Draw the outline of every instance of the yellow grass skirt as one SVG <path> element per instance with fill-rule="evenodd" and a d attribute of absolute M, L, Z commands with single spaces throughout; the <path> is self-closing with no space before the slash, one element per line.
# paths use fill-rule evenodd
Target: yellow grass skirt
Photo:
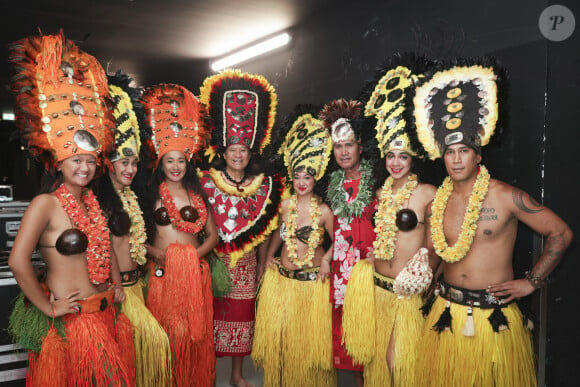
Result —
<path fill-rule="evenodd" d="M 144 302 L 141 282 L 137 282 L 136 284 L 124 287 L 126 299 L 122 307 L 123 313 L 128 317 L 132 324 L 134 329 L 133 336 L 136 355 L 136 374 L 135 378 L 137 386 L 166 386 L 170 384 L 171 380 L 171 349 L 168 337 L 164 330 L 147 308 Z"/>
<path fill-rule="evenodd" d="M 371 262 L 367 260 L 360 260 L 353 267 L 349 281 L 346 288 L 343 310 L 342 323 L 342 342 L 345 346 L 348 354 L 353 360 L 355 364 L 366 365 L 372 361 L 377 340 L 374 329 L 369 329 L 366 327 L 374 327 L 377 323 L 375 312 L 375 288 L 373 278 L 374 268 Z"/>
<path fill-rule="evenodd" d="M 264 369 L 264 386 L 336 386 L 336 374 L 333 368 L 332 355 L 332 343 L 331 304 L 329 300 L 329 281 L 303 281 L 287 278 L 279 274 L 278 269 L 268 268 L 264 274 L 258 295 L 255 330 L 252 352 L 252 358 L 256 364 Z"/>
<path fill-rule="evenodd" d="M 375 343 L 372 361 L 365 366 L 364 373 L 365 386 L 422 386 L 415 381 L 415 370 L 417 358 L 417 345 L 421 335 L 424 319 L 419 309 L 422 303 L 421 297 L 417 295 L 409 298 L 400 298 L 394 293 L 379 287 L 375 285 L 375 314 L 376 318 L 375 331 Z M 394 339 L 391 369 L 387 365 L 386 357 L 389 344 Z M 385 281 L 393 282 L 393 279 L 375 273 L 376 276 Z"/>
<path fill-rule="evenodd" d="M 419 348 L 419 357 L 416 368 L 419 386 L 479 386 L 483 387 L 494 386 L 520 386 L 533 387 L 537 385 L 531 336 L 530 332 L 523 324 L 521 312 L 515 303 L 501 309 L 509 324 L 509 329 L 494 332 L 488 318 L 494 310 L 473 307 L 473 317 L 476 335 L 467 337 L 461 333 L 467 318 L 467 306 L 454 303 L 449 304 L 452 318 L 451 329 L 439 333 L 431 329 L 445 309 L 446 301 L 443 297 L 437 297 L 425 324 Z"/>

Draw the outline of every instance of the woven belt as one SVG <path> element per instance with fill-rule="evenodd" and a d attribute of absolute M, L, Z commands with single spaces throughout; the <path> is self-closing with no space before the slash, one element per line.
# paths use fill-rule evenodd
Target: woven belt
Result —
<path fill-rule="evenodd" d="M 442 279 L 439 282 L 439 296 L 440 296 L 452 302 L 468 306 L 472 306 L 484 309 L 489 309 L 498 306 L 502 307 L 507 305 L 510 303 L 505 303 L 502 298 L 496 297 L 488 293 L 485 289 L 477 290 L 466 289 L 449 284 Z"/>
<path fill-rule="evenodd" d="M 138 282 L 139 278 L 139 270 L 138 268 L 133 270 L 120 273 L 121 277 L 122 285 L 123 287 L 127 287 L 135 285 Z"/>
<path fill-rule="evenodd" d="M 375 271 L 373 275 L 374 279 L 374 284 L 379 287 L 390 292 L 394 292 L 393 288 L 394 280 L 394 279 L 382 275 L 376 272 Z"/>
<path fill-rule="evenodd" d="M 106 310 L 106 308 L 113 305 L 114 291 L 108 289 L 108 291 L 97 293 L 90 296 L 84 300 L 79 301 L 80 307 L 78 307 L 78 313 L 84 314 L 93 313 Z"/>
<path fill-rule="evenodd" d="M 320 268 L 318 267 L 311 268 L 305 269 L 291 270 L 287 269 L 280 265 L 279 264 L 278 270 L 281 275 L 290 279 L 295 279 L 301 281 L 312 281 L 317 279 L 317 275 Z"/>

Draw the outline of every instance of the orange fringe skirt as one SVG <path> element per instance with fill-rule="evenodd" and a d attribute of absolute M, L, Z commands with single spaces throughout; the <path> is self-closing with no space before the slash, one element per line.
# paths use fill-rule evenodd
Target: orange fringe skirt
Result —
<path fill-rule="evenodd" d="M 71 314 L 63 316 L 66 332 L 66 339 L 62 339 L 54 329 L 49 330 L 44 340 L 39 354 L 31 352 L 29 358 L 29 368 L 27 379 L 27 386 L 85 386 L 89 385 L 98 386 L 134 386 L 133 370 L 128 369 L 126 360 L 122 356 L 119 346 L 115 339 L 117 324 L 113 307 L 112 309 L 113 292 L 109 291 L 92 295 L 81 303 L 81 312 L 75 315 Z"/>
<path fill-rule="evenodd" d="M 215 354 L 213 342 L 213 312 L 210 268 L 206 261 L 199 259 L 197 251 L 192 245 L 176 244 L 170 244 L 166 251 L 166 259 L 164 268 L 150 263 L 149 287 L 146 305 L 167 333 L 172 351 L 172 372 L 173 384 L 177 386 L 213 386 L 215 378 Z"/>

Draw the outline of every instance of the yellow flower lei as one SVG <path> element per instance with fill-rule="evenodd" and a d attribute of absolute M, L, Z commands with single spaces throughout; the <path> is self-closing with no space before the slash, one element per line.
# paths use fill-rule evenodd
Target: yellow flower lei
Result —
<path fill-rule="evenodd" d="M 253 196 L 261 186 L 264 179 L 264 174 L 260 174 L 257 176 L 253 177 L 251 183 L 243 187 L 244 190 L 241 192 L 237 190 L 235 186 L 228 184 L 222 176 L 221 171 L 212 168 L 209 170 L 209 174 L 217 188 L 223 192 L 231 196 L 246 197 Z"/>
<path fill-rule="evenodd" d="M 393 179 L 390 175 L 385 182 L 381 193 L 379 205 L 376 217 L 375 229 L 374 230 L 377 236 L 376 240 L 373 242 L 375 258 L 385 260 L 391 260 L 394 253 L 396 241 L 396 234 L 399 230 L 396 224 L 396 213 L 401 210 L 403 203 L 409 199 L 412 191 L 418 186 L 417 175 L 410 174 L 406 183 L 397 192 L 394 199 L 392 195 Z"/>
<path fill-rule="evenodd" d="M 139 265 L 142 265 L 146 263 L 146 248 L 144 244 L 147 239 L 145 228 L 145 224 L 140 207 L 135 194 L 128 186 L 121 190 L 116 190 L 122 203 L 124 209 L 129 216 L 131 223 L 129 234 L 129 241 L 131 258 Z"/>
<path fill-rule="evenodd" d="M 453 190 L 453 184 L 451 178 L 447 177 L 441 186 L 437 191 L 432 205 L 431 228 L 432 239 L 437 254 L 445 261 L 451 263 L 456 262 L 464 258 L 470 248 L 477 229 L 477 222 L 479 218 L 482 204 L 488 191 L 490 176 L 488 170 L 481 164 L 479 173 L 473 187 L 462 225 L 461 232 L 457 241 L 453 247 L 448 246 L 445 237 L 443 227 L 443 218 L 448 199 Z"/>
<path fill-rule="evenodd" d="M 318 231 L 318 224 L 320 216 L 320 208 L 317 198 L 313 195 L 311 199 L 309 212 L 310 216 L 310 222 L 312 229 L 308 241 L 308 248 L 306 256 L 304 260 L 299 260 L 297 256 L 297 241 L 296 237 L 297 221 L 297 195 L 292 195 L 289 199 L 288 211 L 289 211 L 287 223 L 287 235 L 286 242 L 288 255 L 292 263 L 300 268 L 305 266 L 312 267 L 314 255 L 320 239 L 320 234 Z"/>

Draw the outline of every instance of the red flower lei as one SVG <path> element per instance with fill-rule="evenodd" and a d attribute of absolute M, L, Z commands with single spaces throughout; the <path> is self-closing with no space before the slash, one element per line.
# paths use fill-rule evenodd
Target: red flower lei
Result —
<path fill-rule="evenodd" d="M 201 196 L 189 191 L 188 191 L 193 207 L 198 211 L 198 219 L 194 222 L 190 222 L 183 220 L 180 213 L 175 204 L 165 181 L 162 181 L 159 187 L 159 193 L 161 198 L 162 204 L 167 210 L 172 224 L 177 230 L 188 233 L 197 233 L 203 229 L 207 220 L 207 212 L 205 204 Z"/>
<path fill-rule="evenodd" d="M 88 211 L 88 217 L 84 214 L 75 198 L 68 190 L 63 183 L 54 193 L 57 198 L 76 228 L 83 232 L 88 238 L 87 256 L 89 278 L 93 284 L 100 284 L 106 282 L 109 278 L 110 252 L 110 236 L 106 221 L 96 198 L 90 189 L 84 189 L 82 195 L 82 200 Z"/>

